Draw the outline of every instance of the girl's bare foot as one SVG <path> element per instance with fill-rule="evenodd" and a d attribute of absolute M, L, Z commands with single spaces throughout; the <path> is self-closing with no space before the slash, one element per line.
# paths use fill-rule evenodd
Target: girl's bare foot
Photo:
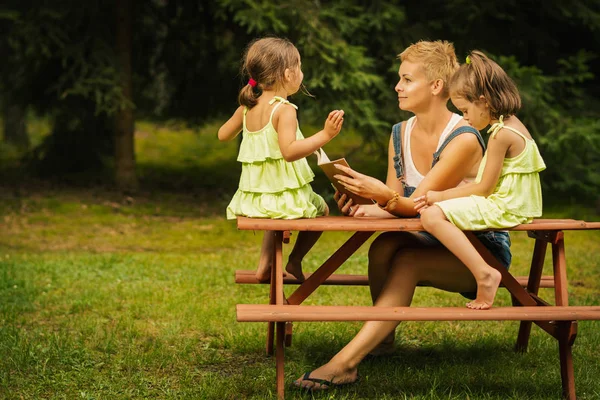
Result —
<path fill-rule="evenodd" d="M 302 262 L 297 260 L 294 260 L 290 258 L 286 267 L 286 271 L 291 274 L 301 282 L 305 280 L 302 269 Z"/>
<path fill-rule="evenodd" d="M 271 277 L 271 272 L 272 264 L 270 261 L 266 263 L 260 263 L 257 269 L 256 273 L 256 277 L 259 282 L 265 282 L 269 281 Z"/>
<path fill-rule="evenodd" d="M 490 272 L 482 279 L 477 281 L 477 294 L 476 299 L 471 302 L 467 303 L 467 308 L 482 310 L 491 309 L 498 288 L 501 282 L 502 276 L 499 271 L 489 266 Z"/>
<path fill-rule="evenodd" d="M 328 382 L 332 385 L 336 386 L 346 384 L 354 383 L 358 377 L 358 373 L 357 369 L 344 369 L 328 364 L 326 364 L 314 370 L 307 375 L 305 374 L 293 382 L 295 386 L 311 391 L 325 390 L 330 387 L 324 382 Z"/>

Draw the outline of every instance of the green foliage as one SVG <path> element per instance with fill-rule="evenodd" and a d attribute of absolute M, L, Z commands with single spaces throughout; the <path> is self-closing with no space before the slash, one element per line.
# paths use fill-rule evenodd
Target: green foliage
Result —
<path fill-rule="evenodd" d="M 117 73 L 113 48 L 112 21 L 112 8 L 104 2 L 87 2 L 86 7 L 82 7 L 76 2 L 64 1 L 51 4 L 43 1 L 16 2 L 13 9 L 4 10 L 10 17 L 3 20 L 8 34 L 1 39 L 2 45 L 9 56 L 9 62 L 5 63 L 0 71 L 0 76 L 5 88 L 11 93 L 10 99 L 15 102 L 19 96 L 24 97 L 21 101 L 36 107 L 40 113 L 46 113 L 61 107 L 61 101 L 70 96 L 80 99 L 93 101 L 95 114 L 103 113 L 110 114 L 127 104 L 117 83 Z"/>
<path fill-rule="evenodd" d="M 38 0 L 24 2 L 13 0 L 0 9 L 0 50 L 8 56 L 0 68 L 0 87 L 9 101 L 35 106 L 41 112 L 50 113 L 67 106 L 66 99 L 90 101 L 93 107 L 87 110 L 100 119 L 122 107 L 135 106 L 137 118 L 180 119 L 197 124 L 224 118 L 235 109 L 238 90 L 248 79 L 239 73 L 240 59 L 246 45 L 256 37 L 274 35 L 287 37 L 297 45 L 302 56 L 306 87 L 313 96 L 296 95 L 293 101 L 300 106 L 300 121 L 303 126 L 320 126 L 330 109 L 346 110 L 346 127 L 357 129 L 369 144 L 378 146 L 383 159 L 391 125 L 408 115 L 399 111 L 393 87 L 397 79 L 397 54 L 408 45 L 418 40 L 446 39 L 454 42 L 460 59 L 470 49 L 480 49 L 495 57 L 518 83 L 524 102 L 521 117 L 537 139 L 549 169 L 542 174 L 544 189 L 558 197 L 576 198 L 588 202 L 595 201 L 598 191 L 598 119 L 600 112 L 600 83 L 596 75 L 600 67 L 597 45 L 600 40 L 600 3 L 575 0 L 566 5 L 563 1 L 506 0 L 501 3 L 434 0 L 423 2 L 341 0 L 335 1 L 291 0 L 285 3 L 262 0 L 185 0 L 137 2 L 133 30 L 134 104 L 127 104 L 118 85 L 114 49 L 114 2 L 88 1 L 85 7 L 72 0 L 48 3 Z M 579 39 L 571 42 L 568 33 Z"/>
<path fill-rule="evenodd" d="M 589 69 L 592 53 L 584 51 L 580 51 L 570 58 L 556 60 L 560 68 L 555 75 L 544 75 L 540 69 L 534 66 L 528 67 L 520 66 L 514 57 L 499 57 L 498 61 L 515 80 L 519 87 L 523 102 L 521 118 L 534 135 L 548 168 L 541 175 L 548 202 L 553 202 L 559 198 L 590 204 L 597 200 L 600 188 L 600 125 L 597 119 L 600 115 L 600 109 L 593 106 L 599 104 L 587 95 L 584 88 L 594 76 Z"/>

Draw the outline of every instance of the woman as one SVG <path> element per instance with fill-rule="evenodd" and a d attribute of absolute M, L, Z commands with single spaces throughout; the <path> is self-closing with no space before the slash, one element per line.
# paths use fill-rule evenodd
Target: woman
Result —
<path fill-rule="evenodd" d="M 446 108 L 449 98 L 447 83 L 459 66 L 452 43 L 444 41 L 420 41 L 410 46 L 400 54 L 399 82 L 396 87 L 400 109 L 412 112 L 414 116 L 407 121 L 395 125 L 389 142 L 388 169 L 386 183 L 344 167 L 339 168 L 351 177 L 340 175 L 336 177 L 351 191 L 378 203 L 371 205 L 356 205 L 337 193 L 335 197 L 342 213 L 357 217 L 413 217 L 417 216 L 413 199 L 431 190 L 445 190 L 474 179 L 484 151 L 483 141 L 478 131 L 468 127 L 466 121 Z M 476 291 L 476 282 L 467 267 L 433 237 L 425 232 L 389 232 L 380 235 L 369 248 L 369 279 L 372 298 L 375 306 L 397 307 L 410 305 L 417 284 L 426 284 L 448 291 L 469 293 Z M 394 321 L 370 321 L 365 323 L 357 335 L 325 365 L 305 374 L 293 383 L 297 386 L 312 391 L 325 390 L 333 386 L 355 382 L 358 375 L 358 364 L 370 352 L 378 354 L 393 350 L 394 330 L 398 323 Z M 486 232 L 478 237 L 506 267 L 510 264 L 509 236 L 504 232 Z"/>

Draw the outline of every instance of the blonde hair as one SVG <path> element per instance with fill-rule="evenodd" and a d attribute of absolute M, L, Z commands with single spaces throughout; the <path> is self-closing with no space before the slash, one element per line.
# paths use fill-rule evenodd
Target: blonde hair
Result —
<path fill-rule="evenodd" d="M 288 40 L 284 38 L 270 37 L 256 39 L 249 43 L 245 52 L 241 69 L 242 76 L 250 78 L 257 82 L 254 88 L 248 84 L 242 87 L 238 96 L 238 100 L 241 105 L 251 108 L 255 106 L 262 90 L 276 88 L 283 84 L 285 76 L 285 69 L 294 69 L 298 67 L 300 62 L 300 55 L 296 47 Z"/>
<path fill-rule="evenodd" d="M 442 92 L 442 97 L 449 98 L 448 82 L 452 76 L 460 66 L 455 51 L 454 45 L 447 41 L 438 40 L 436 41 L 419 41 L 409 46 L 397 56 L 401 62 L 407 61 L 421 64 L 426 76 L 430 80 L 440 79 L 445 83 Z"/>
<path fill-rule="evenodd" d="M 467 62 L 461 66 L 451 79 L 449 87 L 452 96 L 456 96 L 461 97 L 472 103 L 479 101 L 482 95 L 490 108 L 490 116 L 495 119 L 499 118 L 502 114 L 506 117 L 516 114 L 521 107 L 521 98 L 517 87 L 515 83 L 498 64 L 489 58 L 482 52 L 474 49 L 467 58 Z"/>

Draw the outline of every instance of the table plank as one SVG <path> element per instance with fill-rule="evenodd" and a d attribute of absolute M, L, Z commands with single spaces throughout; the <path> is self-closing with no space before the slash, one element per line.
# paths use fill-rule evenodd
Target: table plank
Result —
<path fill-rule="evenodd" d="M 237 217 L 237 226 L 239 230 L 300 231 L 350 231 L 354 232 L 363 231 L 424 231 L 419 218 L 391 218 L 387 219 L 377 218 L 337 216 L 328 216 L 309 219 L 286 220 L 280 219 L 265 219 L 242 217 Z M 570 219 L 535 219 L 532 223 L 518 225 L 508 230 L 515 231 L 530 231 L 577 230 L 600 229 L 600 222 L 592 222 Z"/>

